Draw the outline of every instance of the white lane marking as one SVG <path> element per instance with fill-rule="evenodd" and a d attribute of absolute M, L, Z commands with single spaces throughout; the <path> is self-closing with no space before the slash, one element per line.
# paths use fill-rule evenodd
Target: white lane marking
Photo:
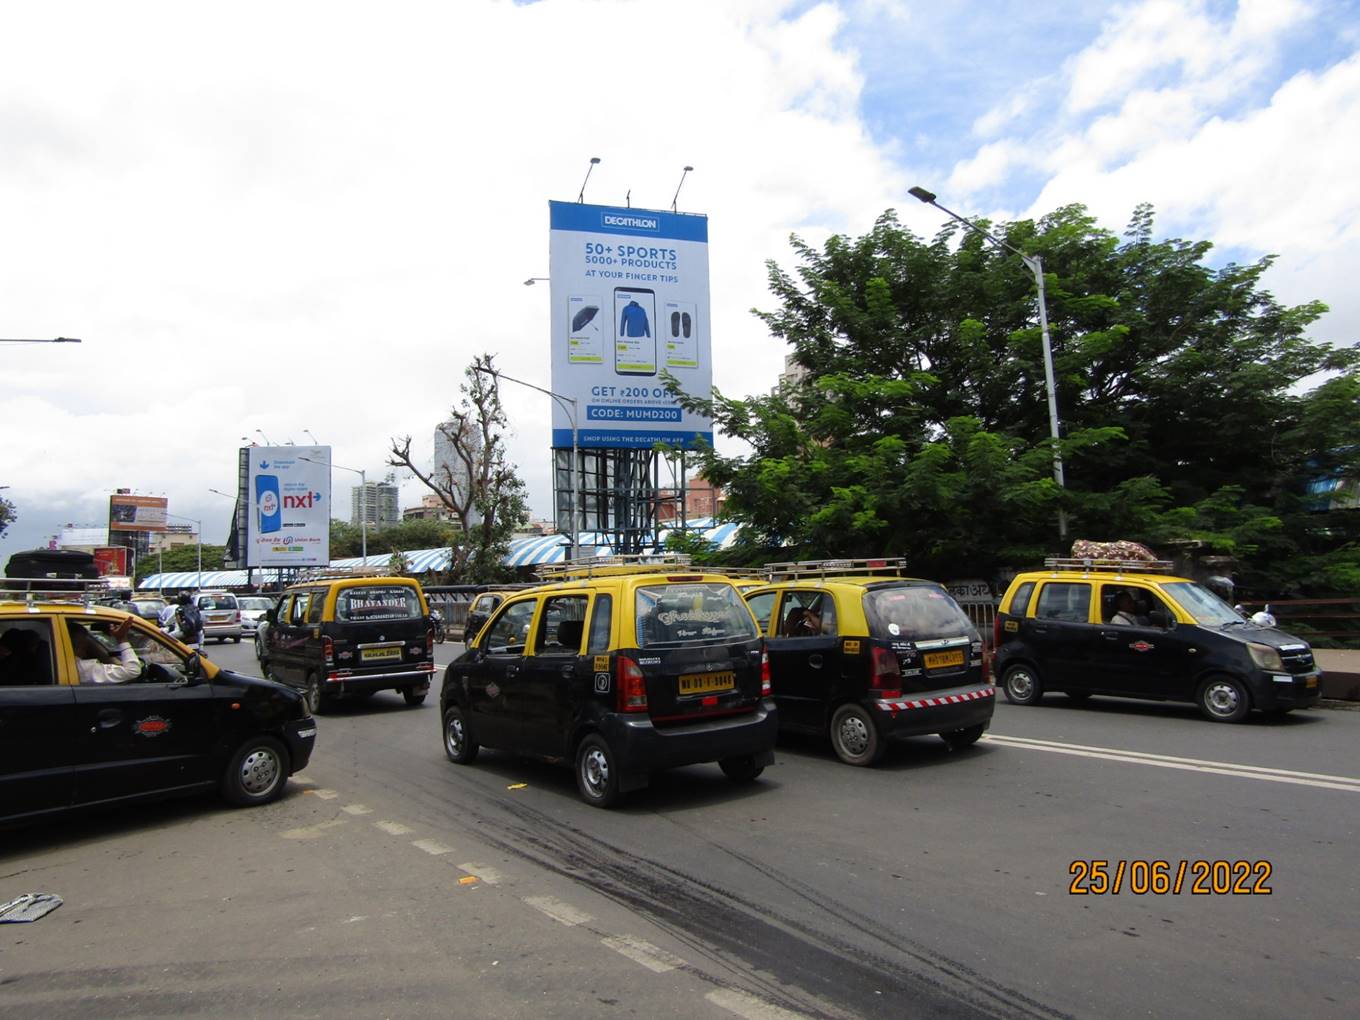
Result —
<path fill-rule="evenodd" d="M 543 897 L 526 897 L 524 902 L 557 921 L 569 927 L 588 923 L 592 921 L 593 917 L 555 898 L 545 896 Z"/>
<path fill-rule="evenodd" d="M 1213 774 L 1360 793 L 1360 779 L 1323 774 L 1298 772 L 1263 767 L 1185 758 L 1132 751 L 989 734 L 982 739 L 1009 746 L 1069 755 Z"/>
<path fill-rule="evenodd" d="M 390 835 L 396 836 L 407 835 L 415 830 L 398 822 L 392 821 L 379 821 L 372 824 L 376 827 Z"/>
<path fill-rule="evenodd" d="M 606 937 L 601 940 L 603 945 L 640 964 L 655 973 L 662 973 L 686 966 L 686 961 L 642 939 L 630 936 Z"/>
<path fill-rule="evenodd" d="M 464 863 L 457 866 L 463 871 L 490 885 L 498 884 L 503 881 L 503 875 L 496 869 L 476 863 Z"/>
<path fill-rule="evenodd" d="M 339 797 L 339 792 L 332 790 L 319 788 L 309 791 L 318 798 L 324 800 L 330 800 Z"/>
<path fill-rule="evenodd" d="M 733 989 L 717 989 L 704 996 L 708 1001 L 747 1020 L 806 1020 L 805 1015 L 790 1011 L 774 1005 L 749 994 Z"/>
<path fill-rule="evenodd" d="M 423 839 L 414 841 L 412 845 L 431 855 L 437 856 L 453 852 L 453 848 L 447 846 L 432 839 Z"/>
<path fill-rule="evenodd" d="M 372 813 L 372 809 L 362 804 L 356 804 L 343 805 L 341 810 L 351 815 L 360 816 Z"/>
<path fill-rule="evenodd" d="M 345 819 L 334 819 L 314 825 L 287 830 L 281 833 L 282 838 L 294 840 L 301 840 L 318 838 L 326 834 L 328 830 L 347 824 Z"/>

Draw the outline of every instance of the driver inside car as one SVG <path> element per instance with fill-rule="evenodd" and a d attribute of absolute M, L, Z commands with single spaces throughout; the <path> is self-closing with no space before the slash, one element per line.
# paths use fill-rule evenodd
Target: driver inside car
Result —
<path fill-rule="evenodd" d="M 108 632 L 115 643 L 118 656 L 116 660 L 100 642 L 83 625 L 73 624 L 70 630 L 80 684 L 112 684 L 125 683 L 139 677 L 144 667 L 128 640 L 128 634 L 131 627 L 131 617 L 125 617 Z"/>

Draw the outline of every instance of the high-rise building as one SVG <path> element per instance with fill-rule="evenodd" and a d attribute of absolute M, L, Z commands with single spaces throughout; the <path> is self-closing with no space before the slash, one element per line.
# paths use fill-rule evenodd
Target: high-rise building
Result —
<path fill-rule="evenodd" d="M 457 431 L 458 425 L 453 420 L 436 426 L 434 432 L 434 450 L 433 477 L 439 485 L 449 484 L 460 503 L 464 501 L 471 486 L 467 465 L 457 453 L 449 435 Z M 474 462 L 481 457 L 481 435 L 474 430 L 469 433 L 468 439 Z M 469 514 L 469 526 L 480 522 L 481 516 L 474 507 Z"/>
<path fill-rule="evenodd" d="M 366 516 L 369 528 L 379 529 L 400 522 L 399 503 L 399 488 L 390 475 L 385 481 L 370 481 L 352 488 L 352 523 L 359 527 Z"/>

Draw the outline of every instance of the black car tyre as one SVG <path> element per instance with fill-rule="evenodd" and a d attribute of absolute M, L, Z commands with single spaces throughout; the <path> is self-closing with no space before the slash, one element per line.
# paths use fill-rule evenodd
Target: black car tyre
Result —
<path fill-rule="evenodd" d="M 236 636 L 232 638 L 234 644 L 239 644 L 242 640 L 241 636 Z"/>
<path fill-rule="evenodd" d="M 1197 703 L 1203 715 L 1210 720 L 1216 722 L 1235 723 L 1245 720 L 1250 710 L 1250 701 L 1246 690 L 1241 683 L 1232 677 L 1221 675 L 1207 678 L 1200 686 L 1197 695 Z"/>
<path fill-rule="evenodd" d="M 308 712 L 313 715 L 321 714 L 325 700 L 322 696 L 320 682 L 318 675 L 310 672 L 307 677 L 303 695 Z"/>
<path fill-rule="evenodd" d="M 1006 698 L 1010 703 L 1020 705 L 1035 705 L 1041 701 L 1043 694 L 1043 687 L 1037 671 L 1026 663 L 1010 666 L 1003 676 L 1003 691 Z"/>
<path fill-rule="evenodd" d="M 244 742 L 230 758 L 222 779 L 221 788 L 224 799 L 237 806 L 252 806 L 265 804 L 277 798 L 285 786 L 290 770 L 290 759 L 286 747 L 274 737 L 259 735 Z"/>
<path fill-rule="evenodd" d="M 953 752 L 962 750 L 975 744 L 982 736 L 986 728 L 985 724 L 979 724 L 954 731 L 941 733 L 941 737 Z"/>
<path fill-rule="evenodd" d="M 476 759 L 480 746 L 471 737 L 468 732 L 462 710 L 459 706 L 453 705 L 446 710 L 443 717 L 443 736 L 445 752 L 450 761 L 459 764 L 470 764 Z"/>
<path fill-rule="evenodd" d="M 416 693 L 409 689 L 403 689 L 402 692 L 405 703 L 409 706 L 417 706 L 423 704 L 426 699 L 426 693 Z"/>
<path fill-rule="evenodd" d="M 886 742 L 879 732 L 867 710 L 855 703 L 848 703 L 840 706 L 833 715 L 829 730 L 833 749 L 843 762 L 857 766 L 870 766 L 876 764 L 886 751 Z"/>
<path fill-rule="evenodd" d="M 579 794 L 590 805 L 603 808 L 611 807 L 620 800 L 619 777 L 614 754 L 606 740 L 598 734 L 592 734 L 586 736 L 578 746 L 575 758 L 575 772 Z"/>
<path fill-rule="evenodd" d="M 719 760 L 719 766 L 727 778 L 736 784 L 744 784 L 752 782 L 760 776 L 764 770 L 763 766 L 757 765 L 754 755 L 740 755 Z"/>

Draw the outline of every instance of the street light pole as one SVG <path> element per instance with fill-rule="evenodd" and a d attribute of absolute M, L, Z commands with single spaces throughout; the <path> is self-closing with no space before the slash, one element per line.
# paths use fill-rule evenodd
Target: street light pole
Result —
<path fill-rule="evenodd" d="M 0 342 L 7 343 L 81 343 L 82 339 L 76 338 L 58 337 L 53 339 L 9 338 L 0 338 Z"/>
<path fill-rule="evenodd" d="M 497 370 L 489 370 L 476 365 L 473 370 L 515 383 L 548 395 L 559 402 L 568 413 L 572 431 L 572 449 L 570 469 L 570 505 L 569 509 L 570 531 L 570 543 L 567 559 L 574 559 L 578 553 L 578 514 L 577 509 L 579 502 L 577 475 L 578 455 L 578 428 L 577 415 L 578 403 L 576 399 L 557 393 L 549 389 L 507 375 Z"/>
<path fill-rule="evenodd" d="M 187 521 L 196 524 L 197 552 L 197 575 L 196 588 L 199 593 L 202 589 L 202 547 L 201 532 L 202 524 L 201 520 L 195 519 L 180 515 L 173 514 L 167 512 L 166 517 Z"/>
<path fill-rule="evenodd" d="M 1046 307 L 1046 293 L 1041 257 L 1026 254 L 978 225 L 936 202 L 936 195 L 918 186 L 909 189 L 909 194 L 926 204 L 930 205 L 1006 250 L 1018 256 L 1034 276 L 1037 288 L 1037 306 L 1040 325 L 1053 465 L 1053 475 L 1059 490 L 1065 490 L 1065 477 L 1061 453 L 1059 421 L 1052 350 Z M 1067 517 L 1064 507 L 1058 509 L 1059 537 L 1065 542 L 1068 534 Z"/>
<path fill-rule="evenodd" d="M 361 480 L 360 504 L 361 512 L 361 555 L 364 561 L 363 565 L 367 567 L 367 493 L 366 470 L 348 467 L 330 462 L 322 462 L 300 455 L 297 459 L 331 468 L 336 468 L 358 474 Z"/>

